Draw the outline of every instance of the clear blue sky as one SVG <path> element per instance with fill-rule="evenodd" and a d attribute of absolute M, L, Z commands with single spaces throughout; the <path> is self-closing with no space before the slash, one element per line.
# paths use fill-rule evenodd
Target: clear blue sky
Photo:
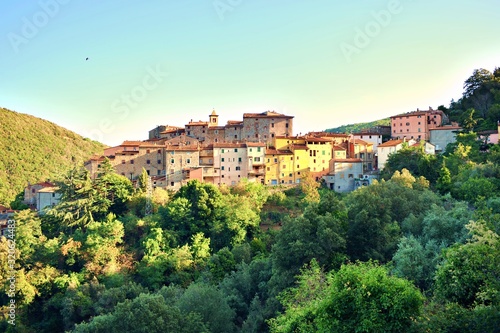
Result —
<path fill-rule="evenodd" d="M 243 112 L 260 112 L 271 110 L 295 116 L 294 133 L 325 129 L 349 123 L 374 120 L 403 112 L 449 104 L 450 100 L 461 96 L 463 83 L 475 68 L 493 69 L 500 64 L 500 8 L 498 0 L 471 1 L 431 0 L 350 1 L 318 0 L 314 1 L 282 0 L 148 0 L 106 1 L 58 0 L 25 1 L 3 0 L 0 5 L 0 106 L 46 119 L 109 145 L 116 145 L 127 139 L 146 139 L 148 130 L 160 124 L 183 125 L 190 120 L 206 120 L 214 107 L 221 121 L 241 120 Z"/>

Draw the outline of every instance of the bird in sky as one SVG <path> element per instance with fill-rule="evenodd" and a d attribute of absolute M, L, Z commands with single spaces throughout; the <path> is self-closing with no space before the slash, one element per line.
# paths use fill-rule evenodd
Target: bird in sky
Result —
<path fill-rule="evenodd" d="M 86 61 L 90 58 L 86 57 Z"/>

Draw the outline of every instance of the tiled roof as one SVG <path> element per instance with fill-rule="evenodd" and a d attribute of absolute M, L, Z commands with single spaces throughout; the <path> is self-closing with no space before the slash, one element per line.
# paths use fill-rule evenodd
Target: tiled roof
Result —
<path fill-rule="evenodd" d="M 293 144 L 292 147 L 295 150 L 307 150 L 310 149 L 306 146 L 308 145 L 302 144 Z"/>
<path fill-rule="evenodd" d="M 269 149 L 266 149 L 266 155 L 289 155 L 294 154 L 289 150 L 279 150 L 271 148 L 267 148 Z"/>
<path fill-rule="evenodd" d="M 276 111 L 265 111 L 267 112 L 259 113 L 245 113 L 243 114 L 243 118 L 266 118 L 270 117 L 271 118 L 294 118 L 293 116 L 289 116 L 275 112 Z"/>
<path fill-rule="evenodd" d="M 365 141 L 361 139 L 353 139 L 353 143 L 356 144 L 369 146 L 367 145 L 373 145 L 373 143 Z"/>
<path fill-rule="evenodd" d="M 243 123 L 243 121 L 229 120 L 227 121 L 227 125 L 233 126 L 236 125 L 242 125 Z"/>
<path fill-rule="evenodd" d="M 444 130 L 453 130 L 458 131 L 456 130 L 461 130 L 463 129 L 459 126 L 440 126 L 442 127 L 438 127 L 429 129 L 429 131 Z"/>
<path fill-rule="evenodd" d="M 393 147 L 398 145 L 404 142 L 404 140 L 399 139 L 397 140 L 391 140 L 383 143 L 377 146 L 380 148 L 387 147 Z"/>
<path fill-rule="evenodd" d="M 54 193 L 58 191 L 60 189 L 57 187 L 46 187 L 44 188 L 39 190 L 38 192 L 41 193 Z"/>
<path fill-rule="evenodd" d="M 142 141 L 123 141 L 123 143 L 119 146 L 137 146 L 141 145 Z"/>

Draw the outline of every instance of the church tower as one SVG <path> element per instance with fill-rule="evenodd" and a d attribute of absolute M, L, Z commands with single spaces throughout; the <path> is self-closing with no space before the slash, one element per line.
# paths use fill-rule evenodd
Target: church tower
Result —
<path fill-rule="evenodd" d="M 215 111 L 214 109 L 209 117 L 209 125 L 207 126 L 211 127 L 214 126 L 218 126 L 218 116 Z"/>

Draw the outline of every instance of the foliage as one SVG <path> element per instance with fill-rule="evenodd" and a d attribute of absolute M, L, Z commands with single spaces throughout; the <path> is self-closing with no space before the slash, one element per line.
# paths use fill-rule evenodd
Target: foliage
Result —
<path fill-rule="evenodd" d="M 374 127 L 379 126 L 390 126 L 390 118 L 385 118 L 378 120 L 374 121 L 365 123 L 359 123 L 355 124 L 345 125 L 339 127 L 327 129 L 325 130 L 326 132 L 337 133 L 355 133 L 360 132 L 363 130 L 368 130 Z"/>
<path fill-rule="evenodd" d="M 88 140 L 72 132 L 47 121 L 31 116 L 0 108 L 0 148 L 2 155 L 0 162 L 0 204 L 8 206 L 29 182 L 34 183 L 49 179 L 57 179 L 68 169 L 77 164 L 82 163 L 94 154 L 102 153 L 104 146 L 97 142 Z"/>
<path fill-rule="evenodd" d="M 316 264 L 312 263 L 310 271 L 303 272 L 296 287 L 283 294 L 281 298 L 286 310 L 284 314 L 271 321 L 271 332 L 402 332 L 407 330 L 421 311 L 424 299 L 420 293 L 411 283 L 406 280 L 390 276 L 386 268 L 373 262 L 344 265 L 336 272 L 330 272 L 327 282 Z"/>

